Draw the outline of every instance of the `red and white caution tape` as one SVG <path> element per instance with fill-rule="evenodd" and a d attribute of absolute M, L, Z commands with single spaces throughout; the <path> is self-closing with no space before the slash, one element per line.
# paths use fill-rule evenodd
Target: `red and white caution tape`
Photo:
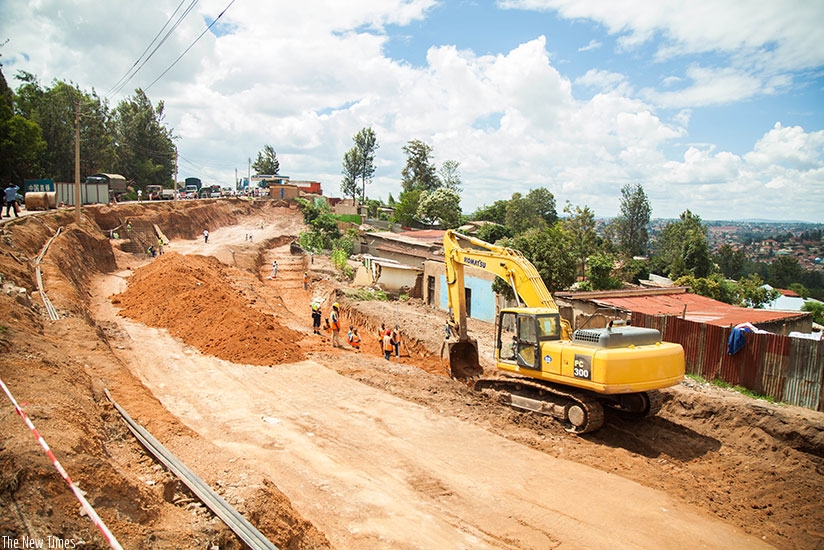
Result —
<path fill-rule="evenodd" d="M 18 415 L 22 418 L 44 450 L 55 467 L 67 483 L 81 504 L 85 512 L 101 532 L 109 544 L 111 548 L 118 550 L 122 550 L 121 545 L 109 530 L 86 499 L 80 490 L 72 481 L 68 474 L 56 458 L 46 442 L 38 432 L 33 424 L 18 404 L 14 397 L 0 378 L 0 385 L 14 406 Z"/>

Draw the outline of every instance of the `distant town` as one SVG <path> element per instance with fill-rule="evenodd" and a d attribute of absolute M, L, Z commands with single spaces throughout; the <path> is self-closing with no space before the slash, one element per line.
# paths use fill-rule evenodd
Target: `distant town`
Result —
<path fill-rule="evenodd" d="M 702 220 L 708 231 L 708 243 L 713 254 L 722 246 L 726 244 L 737 250 L 743 250 L 746 260 L 752 262 L 771 263 L 776 256 L 789 256 L 796 259 L 801 267 L 807 270 L 824 272 L 824 223 L 750 221 L 712 221 Z M 652 241 L 671 219 L 653 219 L 650 223 L 650 237 Z"/>

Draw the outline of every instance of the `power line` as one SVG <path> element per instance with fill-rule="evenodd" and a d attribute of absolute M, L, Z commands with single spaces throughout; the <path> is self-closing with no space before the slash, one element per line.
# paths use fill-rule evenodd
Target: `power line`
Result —
<path fill-rule="evenodd" d="M 224 14 L 235 1 L 236 0 L 232 0 L 223 10 L 207 27 L 180 55 L 175 61 L 148 86 L 143 90 L 146 91 L 150 88 L 165 75 L 168 71 L 172 69 L 179 60 L 199 41 Z"/>
<path fill-rule="evenodd" d="M 157 44 L 148 56 L 142 61 L 137 69 L 127 71 L 128 77 L 120 83 L 114 86 L 107 95 L 118 93 L 145 65 L 163 44 L 174 32 L 198 2 L 198 0 L 192 0 L 186 8 L 184 12 L 179 16 L 173 25 L 166 33 L 161 40 Z M 158 34 L 162 33 L 165 28 L 174 16 L 182 4 L 186 0 L 181 0 L 181 3 Z M 156 36 L 146 49 L 148 50 L 158 37 Z M 137 64 L 140 58 L 134 63 Z"/>
<path fill-rule="evenodd" d="M 107 96 L 123 82 L 129 74 L 138 64 L 143 57 L 170 23 L 175 15 L 186 0 L 181 0 L 177 7 L 162 27 L 129 69 L 126 72 L 110 89 L 105 95 Z"/>

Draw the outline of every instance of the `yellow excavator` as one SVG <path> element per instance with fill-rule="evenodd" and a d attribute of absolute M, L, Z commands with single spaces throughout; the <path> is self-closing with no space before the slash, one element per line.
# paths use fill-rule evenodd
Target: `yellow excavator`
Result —
<path fill-rule="evenodd" d="M 517 250 L 494 245 L 449 229 L 444 236 L 444 248 L 449 311 L 448 332 L 457 336 L 457 342 L 449 342 L 449 365 L 452 378 L 474 381 L 475 389 L 491 389 L 504 392 L 511 406 L 552 416 L 562 421 L 570 432 L 579 434 L 598 430 L 604 423 L 603 404 L 637 415 L 648 416 L 656 414 L 662 405 L 662 397 L 657 390 L 675 385 L 683 380 L 685 371 L 684 350 L 679 344 L 663 342 L 658 330 L 610 323 L 607 328 L 584 328 L 573 332 L 569 322 L 561 317 L 557 306 L 535 267 Z M 511 286 L 520 306 L 501 310 L 496 321 L 495 362 L 503 376 L 483 379 L 477 342 L 467 334 L 464 265 L 492 272 Z"/>

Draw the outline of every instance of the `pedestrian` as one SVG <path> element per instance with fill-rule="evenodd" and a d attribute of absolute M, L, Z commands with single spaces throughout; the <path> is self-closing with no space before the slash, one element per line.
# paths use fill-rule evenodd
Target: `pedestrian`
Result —
<path fill-rule="evenodd" d="M 11 217 L 10 211 L 13 210 L 15 217 L 19 217 L 18 208 L 17 194 L 18 188 L 15 184 L 10 182 L 4 191 L 4 196 L 6 209 L 5 216 Z"/>
<path fill-rule="evenodd" d="M 162 238 L 158 238 L 158 245 L 157 247 L 158 251 L 158 255 L 162 255 L 164 252 L 164 244 Z"/>
<path fill-rule="evenodd" d="M 332 306 L 331 319 L 331 323 L 332 343 L 333 347 L 342 347 L 339 339 L 340 325 L 339 309 L 339 305 L 336 301 Z"/>
<path fill-rule="evenodd" d="M 383 345 L 384 357 L 387 361 L 390 359 L 393 349 L 392 339 L 391 334 L 391 330 L 388 329 L 384 331 L 383 340 Z"/>
<path fill-rule="evenodd" d="M 142 198 L 142 190 L 137 189 L 137 198 L 138 202 L 141 202 Z"/>
<path fill-rule="evenodd" d="M 347 334 L 349 344 L 355 349 L 358 350 L 360 349 L 360 345 L 361 339 L 356 328 L 352 325 L 350 325 L 348 335 Z"/>
<path fill-rule="evenodd" d="M 208 243 L 209 233 L 207 229 L 204 229 L 203 233 L 204 239 L 204 243 Z"/>
<path fill-rule="evenodd" d="M 311 263 L 313 266 L 314 262 L 314 252 L 312 251 L 310 253 Z"/>
<path fill-rule="evenodd" d="M 277 276 L 278 265 L 276 260 L 274 260 L 272 264 L 272 274 L 271 278 L 276 278 Z"/>
<path fill-rule="evenodd" d="M 303 283 L 304 290 L 308 290 L 309 283 L 309 279 L 308 272 L 304 272 Z"/>
<path fill-rule="evenodd" d="M 399 325 L 396 324 L 394 329 L 391 334 L 392 338 L 392 342 L 395 352 L 396 358 L 399 358 L 399 354 L 401 339 Z"/>
<path fill-rule="evenodd" d="M 312 304 L 311 309 L 312 309 L 313 331 L 314 334 L 320 334 L 321 316 L 320 305 L 316 302 Z"/>

